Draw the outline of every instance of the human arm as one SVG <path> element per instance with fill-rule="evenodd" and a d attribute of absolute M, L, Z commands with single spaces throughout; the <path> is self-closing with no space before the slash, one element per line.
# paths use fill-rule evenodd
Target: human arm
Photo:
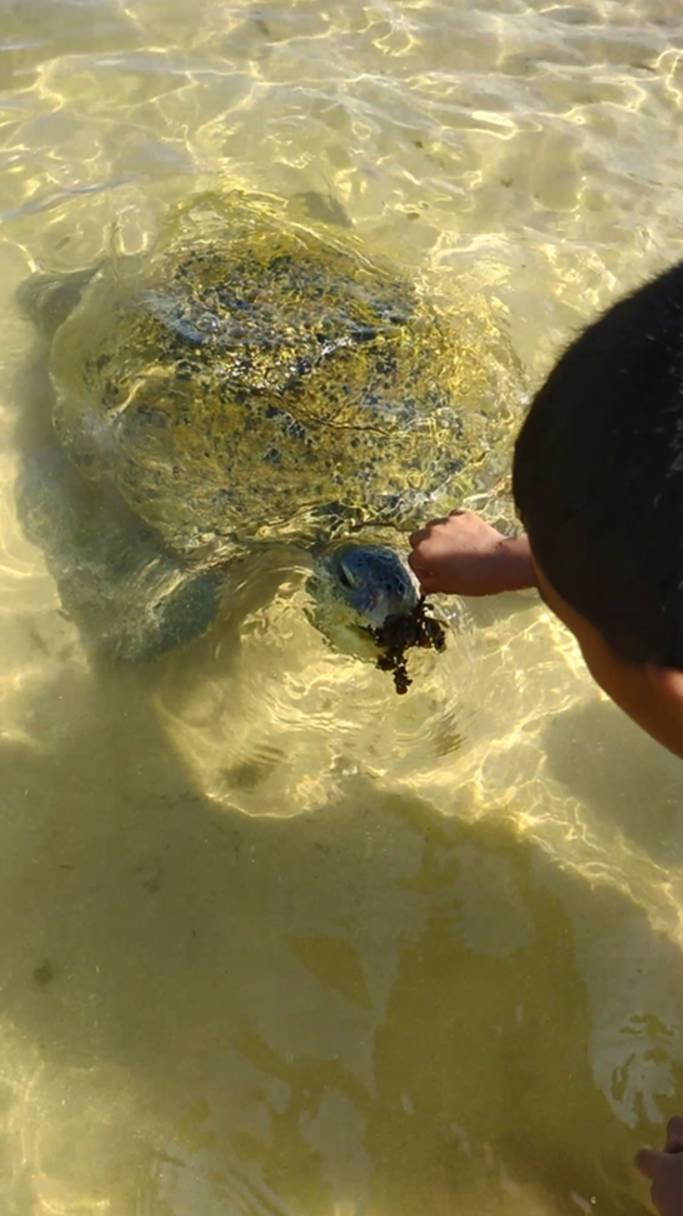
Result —
<path fill-rule="evenodd" d="M 425 594 L 440 593 L 470 596 L 484 596 L 536 586 L 536 577 L 527 536 L 511 539 L 505 537 L 480 517 L 470 512 L 453 511 L 449 516 L 431 521 L 411 535 L 409 563 Z"/>
<path fill-rule="evenodd" d="M 636 1158 L 636 1165 L 642 1175 L 651 1182 L 650 1194 L 652 1202 L 660 1216 L 680 1216 L 683 1212 L 683 1118 L 675 1116 L 668 1122 L 665 1146 L 664 1151 L 657 1151 L 649 1148 L 641 1149 Z"/>

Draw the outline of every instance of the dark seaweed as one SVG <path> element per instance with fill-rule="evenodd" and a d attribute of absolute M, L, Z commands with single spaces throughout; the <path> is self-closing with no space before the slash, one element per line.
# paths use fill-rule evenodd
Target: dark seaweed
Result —
<path fill-rule="evenodd" d="M 392 673 L 396 690 L 399 695 L 404 695 L 412 683 L 407 671 L 406 651 L 414 647 L 433 649 L 440 653 L 445 649 L 446 637 L 444 629 L 432 616 L 428 615 L 429 607 L 423 595 L 418 602 L 413 612 L 408 615 L 395 615 L 388 618 L 381 629 L 371 630 L 381 652 L 377 662 L 378 669 Z"/>

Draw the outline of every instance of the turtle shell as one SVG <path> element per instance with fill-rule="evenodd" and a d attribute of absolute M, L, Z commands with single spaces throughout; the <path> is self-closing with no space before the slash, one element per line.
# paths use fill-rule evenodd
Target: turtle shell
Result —
<path fill-rule="evenodd" d="M 514 358 L 487 316 L 484 324 L 462 323 L 431 306 L 415 283 L 367 257 L 350 236 L 306 229 L 264 202 L 204 196 L 172 211 L 153 247 L 136 257 L 109 260 L 97 271 L 53 339 L 50 366 L 56 392 L 55 425 L 64 447 L 88 477 L 110 478 L 134 512 L 157 530 L 171 552 L 211 563 L 228 559 L 243 545 L 259 538 L 331 536 L 352 524 L 408 526 L 418 516 L 471 492 L 500 431 L 501 403 L 517 373 Z"/>

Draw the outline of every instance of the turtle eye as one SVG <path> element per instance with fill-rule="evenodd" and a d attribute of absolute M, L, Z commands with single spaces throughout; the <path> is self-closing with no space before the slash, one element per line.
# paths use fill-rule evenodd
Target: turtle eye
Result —
<path fill-rule="evenodd" d="M 357 586 L 357 582 L 352 574 L 342 562 L 339 562 L 338 573 L 339 580 L 343 587 L 350 590 L 355 588 Z"/>

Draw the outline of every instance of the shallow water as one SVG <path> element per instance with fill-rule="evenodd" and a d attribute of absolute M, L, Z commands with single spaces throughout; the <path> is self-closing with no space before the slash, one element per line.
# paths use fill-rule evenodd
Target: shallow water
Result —
<path fill-rule="evenodd" d="M 422 658 L 411 694 L 397 699 L 385 675 L 329 650 L 304 616 L 301 555 L 285 550 L 276 565 L 243 564 L 221 621 L 204 640 L 145 670 L 94 671 L 73 622 L 65 618 L 41 553 L 24 538 L 14 507 L 18 417 L 44 386 L 24 373 L 33 336 L 11 299 L 30 268 L 75 269 L 112 247 L 140 248 L 170 203 L 205 187 L 264 189 L 325 220 L 332 209 L 369 247 L 422 278 L 441 305 L 477 293 L 506 323 L 533 386 L 576 326 L 616 295 L 683 252 L 683 25 L 677 0 L 559 5 L 501 3 L 227 3 L 223 0 L 3 0 L 0 10 L 2 384 L 0 864 L 3 936 L 0 954 L 0 1205 L 7 1216 L 213 1216 L 217 1213 L 370 1216 L 538 1214 L 642 1212 L 646 1196 L 629 1163 L 638 1142 L 660 1139 L 662 1119 L 683 1105 L 683 820 L 680 767 L 637 733 L 588 683 L 573 643 L 531 595 L 457 607 L 444 659 Z"/>

